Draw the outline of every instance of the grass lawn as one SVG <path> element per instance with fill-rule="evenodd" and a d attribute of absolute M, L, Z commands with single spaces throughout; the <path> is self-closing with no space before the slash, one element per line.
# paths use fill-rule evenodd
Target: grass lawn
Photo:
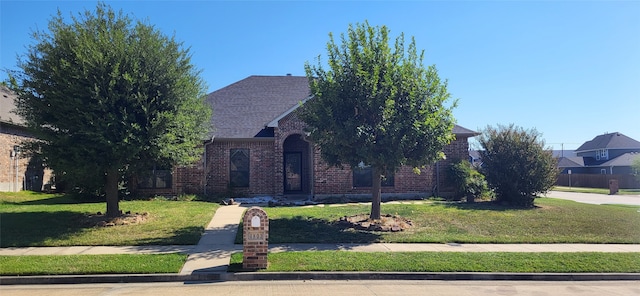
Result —
<path fill-rule="evenodd" d="M 569 192 L 588 193 L 609 194 L 609 189 L 597 188 L 574 187 L 556 186 L 551 189 L 557 191 Z M 640 189 L 619 189 L 617 194 L 622 195 L 640 195 Z"/>
<path fill-rule="evenodd" d="M 131 274 L 178 273 L 187 259 L 187 255 L 183 254 L 161 254 L 159 255 L 75 255 L 53 256 L 0 256 L 0 275 L 7 276 L 50 275 L 95 274 Z"/>
<path fill-rule="evenodd" d="M 0 192 L 0 247 L 55 246 L 128 245 L 147 245 L 196 244 L 219 205 L 212 203 L 189 201 L 173 201 L 159 200 L 145 201 L 141 200 L 120 202 L 120 209 L 125 212 L 139 213 L 148 212 L 148 218 L 144 223 L 103 227 L 82 225 L 87 215 L 105 211 L 106 202 L 79 200 L 66 195 L 47 194 L 22 191 L 24 192 Z"/>
<path fill-rule="evenodd" d="M 305 208 L 291 207 L 265 208 L 270 220 L 269 243 L 351 243 L 388 242 L 445 243 L 449 242 L 468 243 L 640 243 L 640 207 L 634 206 L 583 204 L 571 201 L 549 198 L 540 198 L 536 200 L 537 209 L 514 209 L 487 202 L 473 204 L 436 202 L 423 204 L 382 204 L 382 213 L 398 215 L 411 219 L 414 225 L 411 229 L 401 232 L 363 232 L 341 228 L 336 222 L 341 217 L 370 212 L 370 205 L 357 204 L 342 206 L 317 206 Z M 235 242 L 241 243 L 242 231 L 241 226 Z"/>
<path fill-rule="evenodd" d="M 272 272 L 303 271 L 377 271 L 400 272 L 516 272 L 520 273 L 539 272 L 585 273 L 589 272 L 626 273 L 635 273 L 640 272 L 640 253 L 470 253 L 448 252 L 420 252 L 374 253 L 338 251 L 323 251 L 321 252 L 292 252 L 272 253 L 268 255 L 269 267 L 262 271 Z M 231 259 L 230 270 L 237 271 L 242 270 L 242 253 L 234 253 Z"/>

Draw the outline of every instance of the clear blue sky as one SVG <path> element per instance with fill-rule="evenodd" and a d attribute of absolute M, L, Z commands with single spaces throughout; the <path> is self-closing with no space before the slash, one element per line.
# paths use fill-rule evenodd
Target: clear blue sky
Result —
<path fill-rule="evenodd" d="M 325 55 L 329 31 L 337 35 L 347 30 L 348 24 L 368 20 L 371 25 L 387 25 L 394 37 L 404 31 L 406 37 L 414 36 L 419 49 L 425 49 L 425 65 L 436 64 L 441 78 L 449 79 L 449 92 L 460 101 L 454 113 L 459 125 L 476 130 L 492 125 L 512 123 L 525 128 L 535 128 L 542 133 L 548 145 L 556 148 L 574 149 L 584 142 L 606 132 L 620 132 L 640 141 L 640 1 L 529 1 L 525 2 L 507 1 L 412 1 L 408 2 L 388 1 L 282 1 L 105 1 L 115 9 L 123 11 L 136 19 L 144 19 L 169 35 L 173 35 L 191 49 L 194 64 L 201 70 L 211 92 L 251 75 L 304 75 L 304 62 L 314 62 L 318 55 Z M 45 30 L 49 19 L 59 8 L 65 17 L 87 9 L 94 10 L 97 1 L 11 1 L 1 0 L 1 69 L 16 69 L 16 55 L 25 53 L 27 45 L 33 42 L 29 34 L 33 30 Z M 2 71 L 0 79 L 8 77 Z"/>

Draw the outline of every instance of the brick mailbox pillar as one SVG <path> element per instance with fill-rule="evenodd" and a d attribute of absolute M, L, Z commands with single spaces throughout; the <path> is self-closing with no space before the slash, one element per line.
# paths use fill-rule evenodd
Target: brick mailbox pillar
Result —
<path fill-rule="evenodd" d="M 267 259 L 269 223 L 267 215 L 265 211 L 258 207 L 253 207 L 246 211 L 243 220 L 243 269 L 250 269 L 254 270 L 267 268 L 268 263 Z"/>
<path fill-rule="evenodd" d="M 619 187 L 618 180 L 616 179 L 612 179 L 610 180 L 609 181 L 609 185 L 610 193 L 608 194 L 613 195 L 619 192 Z"/>

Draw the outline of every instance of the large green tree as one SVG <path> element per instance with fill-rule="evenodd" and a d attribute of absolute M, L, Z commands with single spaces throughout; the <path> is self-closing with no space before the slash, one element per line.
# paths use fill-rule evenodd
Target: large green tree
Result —
<path fill-rule="evenodd" d="M 362 164 L 370 165 L 373 170 L 371 219 L 380 219 L 381 181 L 385 174 L 393 173 L 403 165 L 413 166 L 417 172 L 423 167 L 443 157 L 442 148 L 455 138 L 451 131 L 455 123 L 451 112 L 456 102 L 446 105 L 450 98 L 446 81 L 440 80 L 435 66 L 423 67 L 423 51 L 418 52 L 413 38 L 406 49 L 402 33 L 390 45 L 389 30 L 386 26 L 373 27 L 367 22 L 349 26 L 347 34 L 341 34 L 341 43 L 337 45 L 331 33 L 327 48 L 329 70 L 325 70 L 319 57 L 316 65 L 305 64 L 305 68 L 313 97 L 301 107 L 300 117 L 308 126 L 309 138 L 319 146 L 323 159 L 330 165 L 337 166 L 350 165 L 353 169 Z"/>
<path fill-rule="evenodd" d="M 40 141 L 32 143 L 31 150 L 42 155 L 47 164 L 58 173 L 81 182 L 88 182 L 92 179 L 100 180 L 104 186 L 107 204 L 107 215 L 112 217 L 120 214 L 118 199 L 118 183 L 123 175 L 153 163 L 160 163 L 167 166 L 192 162 L 200 155 L 200 143 L 207 131 L 211 111 L 204 101 L 206 88 L 198 70 L 190 63 L 191 55 L 175 37 L 167 37 L 151 25 L 133 20 L 121 12 L 116 12 L 104 3 L 99 3 L 94 11 L 83 11 L 66 23 L 60 11 L 49 22 L 48 31 L 37 31 L 33 33 L 34 44 L 29 46 L 27 54 L 18 60 L 19 71 L 12 74 L 13 87 L 17 94 L 17 110 Z"/>

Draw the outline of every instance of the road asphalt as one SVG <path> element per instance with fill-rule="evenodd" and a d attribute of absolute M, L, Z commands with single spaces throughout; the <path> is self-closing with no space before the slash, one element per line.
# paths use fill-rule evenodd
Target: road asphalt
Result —
<path fill-rule="evenodd" d="M 529 274 L 445 273 L 333 273 L 329 272 L 313 273 L 226 273 L 231 254 L 242 250 L 242 245 L 234 244 L 238 224 L 247 206 L 237 204 L 220 207 L 215 214 L 197 245 L 185 246 L 91 246 L 0 248 L 0 255 L 16 256 L 29 255 L 114 254 L 139 254 L 184 253 L 190 255 L 179 274 L 149 275 L 38 276 L 28 277 L 0 277 L 0 285 L 12 284 L 87 283 L 174 281 L 259 280 L 279 279 L 290 280 L 310 278 L 323 279 L 447 279 L 476 280 L 481 279 L 512 280 L 640 280 L 640 274 Z M 269 244 L 269 252 L 276 252 L 315 250 L 333 250 L 371 252 L 511 252 L 640 252 L 640 244 L 456 244 L 412 244 L 390 243 L 372 243 L 370 244 Z M 640 205 L 640 196 L 616 195 L 558 192 L 551 192 L 546 196 L 594 204 L 620 204 Z"/>

